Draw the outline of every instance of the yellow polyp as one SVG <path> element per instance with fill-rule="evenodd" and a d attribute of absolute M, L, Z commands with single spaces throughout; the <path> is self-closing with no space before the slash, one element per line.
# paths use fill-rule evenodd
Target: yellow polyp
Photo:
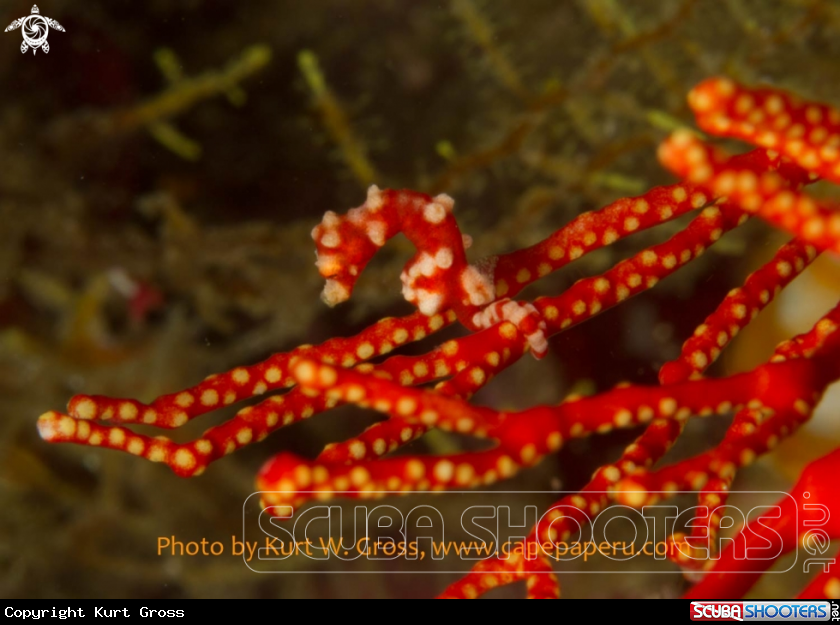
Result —
<path fill-rule="evenodd" d="M 438 155 L 445 160 L 450 161 L 454 160 L 457 156 L 457 152 L 451 142 L 446 140 L 442 140 L 437 142 L 435 146 L 435 150 Z"/>

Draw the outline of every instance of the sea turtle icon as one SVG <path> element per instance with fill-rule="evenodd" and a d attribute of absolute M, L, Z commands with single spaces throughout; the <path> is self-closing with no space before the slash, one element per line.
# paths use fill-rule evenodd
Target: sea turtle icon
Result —
<path fill-rule="evenodd" d="M 34 55 L 39 47 L 43 48 L 45 53 L 49 53 L 49 46 L 47 39 L 50 28 L 60 31 L 65 32 L 65 30 L 57 21 L 40 15 L 39 8 L 34 4 L 30 15 L 25 17 L 14 20 L 5 30 L 5 33 L 22 27 L 22 33 L 24 41 L 21 46 L 21 52 L 24 53 L 31 47 Z"/>

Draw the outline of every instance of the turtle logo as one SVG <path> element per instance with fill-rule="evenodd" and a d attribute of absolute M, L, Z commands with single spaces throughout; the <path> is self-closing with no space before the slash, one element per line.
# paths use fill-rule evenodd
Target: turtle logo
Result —
<path fill-rule="evenodd" d="M 24 41 L 21 46 L 21 52 L 25 54 L 30 47 L 35 55 L 38 48 L 41 47 L 45 53 L 49 53 L 49 45 L 47 39 L 50 28 L 60 31 L 65 32 L 65 29 L 55 20 L 41 16 L 37 5 L 33 5 L 30 15 L 25 17 L 14 20 L 5 30 L 5 33 L 22 27 L 22 33 Z"/>

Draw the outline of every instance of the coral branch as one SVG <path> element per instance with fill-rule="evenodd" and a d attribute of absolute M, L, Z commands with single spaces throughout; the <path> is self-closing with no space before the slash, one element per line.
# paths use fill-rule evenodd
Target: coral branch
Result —
<path fill-rule="evenodd" d="M 657 225 L 674 219 L 692 210 L 701 208 L 709 202 L 709 197 L 695 186 L 683 183 L 675 185 L 655 188 L 640 197 L 621 199 L 599 210 L 583 214 L 544 240 L 530 247 L 500 256 L 495 262 L 495 292 L 498 297 L 513 297 L 528 285 L 590 252 Z"/>
<path fill-rule="evenodd" d="M 763 170 L 745 158 L 735 157 L 730 159 L 721 151 L 707 146 L 689 131 L 677 131 L 660 146 L 659 156 L 663 164 L 677 174 L 702 187 L 717 197 L 724 197 L 744 211 L 759 215 L 771 223 L 799 237 L 820 249 L 840 250 L 840 213 L 821 201 L 816 200 L 797 190 L 806 180 L 791 180 L 791 168 L 779 168 L 777 172 Z M 758 155 L 754 152 L 744 156 Z"/>
<path fill-rule="evenodd" d="M 808 102 L 781 90 L 769 88 L 749 89 L 725 78 L 714 78 L 705 81 L 691 91 L 688 99 L 701 129 L 719 136 L 738 138 L 757 146 L 777 151 L 805 169 L 834 182 L 840 181 L 840 110 L 823 104 Z"/>
<path fill-rule="evenodd" d="M 742 213 L 725 208 L 708 207 L 689 226 L 666 242 L 652 247 L 619 264 L 601 276 L 581 280 L 560 296 L 540 298 L 534 304 L 547 320 L 549 332 L 556 332 L 575 325 L 628 298 L 653 287 L 662 279 L 670 275 L 691 260 L 698 257 L 725 233 L 743 222 L 747 218 Z"/>
<path fill-rule="evenodd" d="M 256 365 L 237 368 L 229 372 L 209 376 L 200 384 L 180 392 L 162 396 L 148 404 L 129 399 L 116 399 L 100 396 L 77 395 L 70 400 L 68 407 L 69 414 L 77 419 L 110 421 L 116 423 L 141 423 L 169 429 L 180 427 L 191 419 L 221 407 L 274 390 L 292 387 L 294 382 L 289 376 L 289 367 L 294 360 L 304 355 L 349 367 L 387 353 L 403 344 L 420 340 L 453 322 L 455 317 L 448 315 L 427 316 L 417 313 L 401 319 L 383 319 L 353 337 L 332 339 L 316 347 L 305 345 L 290 352 L 277 354 Z"/>
<path fill-rule="evenodd" d="M 695 332 L 694 336 L 684 344 L 679 358 L 664 365 L 660 373 L 660 381 L 665 384 L 700 374 L 708 365 L 716 360 L 723 348 L 762 310 L 770 303 L 779 292 L 797 276 L 816 258 L 817 252 L 815 248 L 799 239 L 795 239 L 781 248 L 771 260 L 749 277 L 742 288 L 733 290 Z"/>
<path fill-rule="evenodd" d="M 721 444 L 707 452 L 653 472 L 638 471 L 617 485 L 616 492 L 623 503 L 638 506 L 645 505 L 655 499 L 643 496 L 645 492 L 668 491 L 690 488 L 703 491 L 698 504 L 708 506 L 710 511 L 704 518 L 707 524 L 698 524 L 692 534 L 692 544 L 688 543 L 682 534 L 675 534 L 672 541 L 682 544 L 682 548 L 672 551 L 679 563 L 690 568 L 701 568 L 713 553 L 711 548 L 721 519 L 712 514 L 711 510 L 726 504 L 727 494 L 739 467 L 749 465 L 759 456 L 772 449 L 782 440 L 791 434 L 810 417 L 815 403 L 803 399 L 796 402 L 790 408 L 777 412 L 758 403 L 737 413 Z M 829 337 L 840 327 L 840 304 L 826 315 L 808 332 L 779 346 L 770 361 L 779 362 L 811 356 L 824 346 Z M 688 554 L 696 554 L 701 537 L 705 537 L 707 558 L 692 557 Z"/>
<path fill-rule="evenodd" d="M 789 495 L 776 503 L 779 509 L 777 513 L 758 517 L 747 524 L 724 551 L 699 583 L 684 596 L 691 599 L 729 599 L 743 596 L 755 582 L 778 558 L 794 549 L 809 527 L 819 526 L 831 539 L 840 537 L 840 522 L 835 514 L 825 515 L 825 509 L 836 510 L 839 505 L 834 477 L 840 467 L 840 449 L 808 465 Z M 746 558 L 740 557 L 744 549 L 752 549 L 765 554 L 770 557 Z M 832 591 L 835 584 L 830 587 L 823 586 L 823 592 Z M 827 585 L 831 578 L 822 578 Z"/>

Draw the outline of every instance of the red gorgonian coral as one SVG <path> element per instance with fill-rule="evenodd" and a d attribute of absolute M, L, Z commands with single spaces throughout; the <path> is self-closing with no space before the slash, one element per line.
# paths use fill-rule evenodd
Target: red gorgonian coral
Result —
<path fill-rule="evenodd" d="M 349 298 L 358 275 L 386 240 L 402 231 L 418 250 L 402 272 L 403 296 L 419 310 L 408 317 L 383 319 L 351 338 L 333 338 L 317 346 L 308 345 L 209 378 L 192 388 L 145 403 L 98 396 L 75 396 L 66 415 L 48 411 L 37 422 L 42 437 L 49 442 L 70 442 L 125 451 L 167 465 L 184 478 L 200 474 L 212 462 L 285 426 L 345 402 L 375 409 L 389 417 L 354 438 L 327 446 L 315 461 L 281 453 L 265 465 L 258 476 L 259 490 L 286 492 L 265 494 L 263 505 L 300 504 L 308 497 L 373 497 L 377 491 L 428 491 L 493 484 L 559 450 L 568 439 L 645 425 L 644 433 L 614 462 L 598 469 L 587 486 L 558 502 L 526 540 L 531 543 L 570 539 L 580 519 L 615 502 L 640 508 L 658 499 L 658 493 L 687 489 L 699 491 L 700 503 L 712 510 L 723 504 L 737 471 L 793 433 L 811 414 L 827 385 L 840 378 L 840 305 L 826 314 L 810 331 L 778 346 L 771 360 L 749 372 L 720 379 L 703 378 L 703 373 L 737 334 L 824 250 L 840 251 L 840 211 L 803 193 L 802 187 L 819 179 L 840 182 L 840 111 L 773 89 L 749 89 L 726 79 L 711 79 L 694 88 L 688 99 L 703 131 L 753 142 L 759 149 L 729 157 L 689 130 L 677 131 L 660 146 L 660 161 L 683 180 L 581 215 L 533 247 L 469 264 L 465 252 L 470 240 L 459 231 L 450 196 L 370 188 L 365 204 L 341 216 L 329 211 L 314 231 L 319 271 L 327 280 L 322 298 L 332 306 Z M 727 297 L 684 344 L 680 356 L 660 369 L 660 386 L 622 385 L 608 392 L 517 412 L 503 412 L 469 403 L 470 396 L 529 351 L 538 358 L 547 352 L 547 338 L 651 288 L 755 214 L 796 236 Z M 514 299 L 524 287 L 594 250 L 697 209 L 700 215 L 670 239 L 619 263 L 602 275 L 581 280 L 560 295 L 527 302 Z M 779 553 L 794 549 L 817 503 L 835 511 L 839 502 L 830 482 L 840 460 L 837 451 L 811 464 L 783 505 L 786 515 L 751 522 L 752 535 L 776 541 Z M 695 557 L 719 529 L 720 517 L 712 512 L 694 534 L 674 536 L 668 556 L 685 568 L 704 573 L 689 595 L 703 598 L 742 596 L 761 573 L 727 576 L 716 571 L 739 569 L 730 547 L 716 560 Z M 500 585 L 526 580 L 529 597 L 558 597 L 559 587 L 547 558 L 525 564 L 521 554 L 508 559 L 487 558 L 443 594 L 448 597 L 474 597 Z M 736 412 L 722 443 L 700 455 L 654 470 L 653 466 L 676 441 L 689 417 Z M 138 423 L 173 429 L 216 408 L 286 388 L 186 444 L 135 433 L 125 425 Z M 442 456 L 386 456 L 434 427 L 494 441 L 490 450 Z M 419 356 L 393 355 L 377 365 L 366 362 L 459 321 L 472 333 Z M 813 580 L 803 597 L 840 597 L 840 582 L 829 570 Z M 840 531 L 835 520 L 824 527 L 833 539 Z M 419 388 L 439 380 L 434 389 Z"/>

